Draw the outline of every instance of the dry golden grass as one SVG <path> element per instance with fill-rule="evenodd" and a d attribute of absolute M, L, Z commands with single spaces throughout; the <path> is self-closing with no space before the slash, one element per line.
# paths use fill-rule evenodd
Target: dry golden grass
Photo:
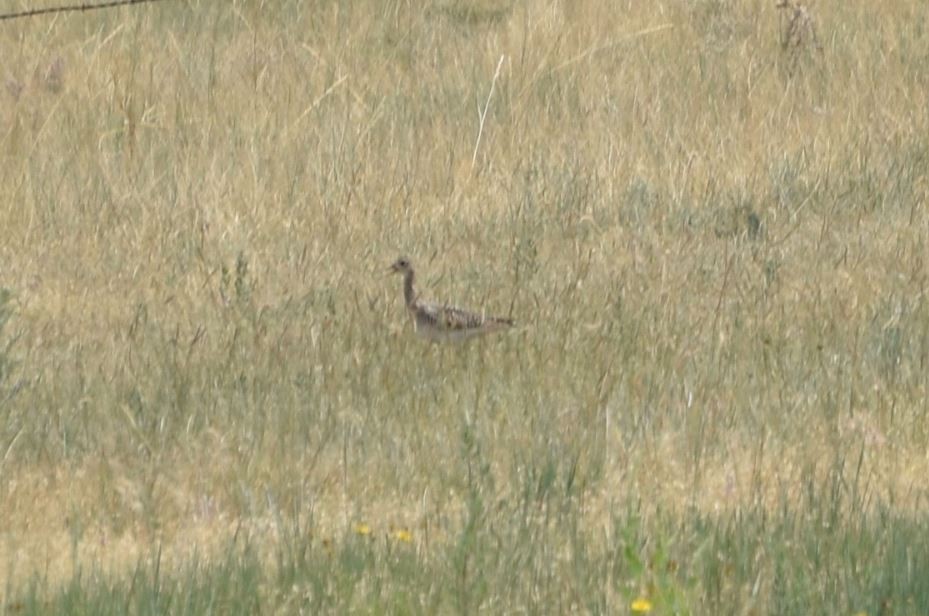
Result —
<path fill-rule="evenodd" d="M 784 24 L 774 2 L 718 0 L 660 2 L 439 0 L 426 2 L 165 3 L 110 12 L 5 23 L 0 30 L 0 221 L 0 287 L 12 290 L 14 316 L 2 333 L 12 368 L 0 374 L 0 578 L 15 591 L 38 571 L 52 589 L 92 562 L 119 575 L 160 544 L 169 565 L 223 545 L 239 528 L 273 544 L 278 512 L 306 507 L 321 537 L 338 537 L 359 522 L 412 530 L 419 552 L 428 556 L 458 532 L 473 476 L 480 475 L 491 518 L 536 481 L 541 468 L 576 478 L 577 516 L 585 534 L 608 534 L 612 510 L 631 501 L 664 511 L 717 513 L 760 504 L 773 510 L 840 480 L 864 502 L 922 516 L 926 507 L 929 325 L 926 285 L 929 101 L 929 6 L 919 0 L 872 2 L 809 5 L 810 28 L 782 45 Z M 398 281 L 382 271 L 401 252 L 423 263 L 423 289 L 469 305 L 514 306 L 518 332 L 462 348 L 429 347 L 412 338 L 403 313 Z"/>

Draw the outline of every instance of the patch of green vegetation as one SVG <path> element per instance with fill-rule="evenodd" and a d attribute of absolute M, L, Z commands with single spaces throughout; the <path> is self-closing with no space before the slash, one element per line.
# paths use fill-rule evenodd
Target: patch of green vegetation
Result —
<path fill-rule="evenodd" d="M 888 509 L 831 520 L 829 495 L 772 512 L 757 508 L 717 515 L 694 512 L 681 516 L 664 513 L 645 520 L 634 506 L 618 506 L 599 533 L 586 532 L 578 526 L 578 510 L 562 498 L 550 512 L 516 505 L 490 516 L 480 502 L 470 501 L 459 535 L 429 550 L 421 536 L 403 537 L 365 527 L 333 540 L 320 540 L 309 526 L 299 524 L 278 543 L 271 566 L 259 554 L 266 549 L 244 536 L 213 557 L 199 558 L 164 571 L 157 553 L 141 560 L 130 574 L 103 577 L 92 571 L 78 573 L 64 589 L 45 597 L 42 581 L 35 578 L 26 592 L 6 605 L 8 612 L 20 614 L 242 614 L 287 612 L 396 613 L 533 610 L 556 613 L 575 611 L 602 613 L 626 612 L 637 598 L 647 598 L 657 613 L 754 612 L 787 614 L 826 613 L 924 613 L 929 607 L 929 531 L 925 518 L 901 516 Z"/>

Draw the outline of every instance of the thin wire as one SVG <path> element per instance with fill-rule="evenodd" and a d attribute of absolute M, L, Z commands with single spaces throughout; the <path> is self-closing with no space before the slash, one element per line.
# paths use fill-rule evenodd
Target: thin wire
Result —
<path fill-rule="evenodd" d="M 98 9 L 108 8 L 126 5 L 157 2 L 162 0 L 110 0 L 110 1 L 97 4 L 86 4 L 65 6 L 51 7 L 27 10 L 13 13 L 0 14 L 0 21 L 41 15 L 53 13 L 72 12 L 80 11 L 81 12 Z"/>

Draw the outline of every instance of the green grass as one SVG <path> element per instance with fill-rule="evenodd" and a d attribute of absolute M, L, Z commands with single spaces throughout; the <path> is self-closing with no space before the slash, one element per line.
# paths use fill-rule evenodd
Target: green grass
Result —
<path fill-rule="evenodd" d="M 929 8 L 917 0 L 888 0 L 877 20 L 868 2 L 813 6 L 799 44 L 782 47 L 783 16 L 769 3 L 708 0 L 656 3 L 454 1 L 165 3 L 4 24 L 0 36 L 4 83 L 0 99 L 0 613 L 590 612 L 625 613 L 642 596 L 660 613 L 929 613 L 927 528 L 929 312 L 926 271 L 929 134 Z M 431 346 L 412 337 L 397 279 L 384 274 L 399 253 L 413 258 L 424 295 L 515 317 L 515 331 L 462 346 Z"/>
<path fill-rule="evenodd" d="M 114 614 L 303 612 L 428 613 L 470 612 L 480 608 L 502 611 L 621 613 L 644 589 L 660 613 L 758 613 L 922 613 L 929 599 L 925 581 L 929 566 L 926 522 L 881 509 L 872 516 L 859 515 L 833 518 L 838 502 L 812 502 L 787 506 L 772 512 L 756 508 L 717 516 L 694 512 L 686 516 L 659 514 L 646 523 L 635 505 L 613 512 L 602 536 L 592 537 L 578 527 L 578 499 L 558 493 L 485 510 L 478 494 L 472 495 L 467 521 L 452 542 L 438 550 L 422 550 L 386 534 L 347 535 L 332 543 L 319 541 L 300 521 L 290 519 L 270 560 L 259 555 L 265 548 L 239 536 L 213 558 L 194 558 L 179 568 L 164 572 L 157 553 L 145 556 L 130 573 L 117 577 L 79 571 L 67 586 L 46 598 L 43 579 L 34 579 L 21 599 L 9 608 L 16 613 Z"/>

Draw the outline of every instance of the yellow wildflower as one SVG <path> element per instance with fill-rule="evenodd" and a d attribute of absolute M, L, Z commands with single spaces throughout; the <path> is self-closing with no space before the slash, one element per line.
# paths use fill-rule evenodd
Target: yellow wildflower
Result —
<path fill-rule="evenodd" d="M 398 541 L 408 543 L 412 542 L 413 537 L 410 531 L 403 529 L 398 529 L 393 532 L 393 537 Z"/>
<path fill-rule="evenodd" d="M 645 598 L 640 597 L 631 602 L 631 610 L 635 613 L 649 613 L 652 609 L 652 604 L 649 600 Z"/>
<path fill-rule="evenodd" d="M 369 525 L 364 523 L 360 523 L 355 526 L 355 532 L 359 535 L 366 536 L 371 534 L 371 529 Z"/>

